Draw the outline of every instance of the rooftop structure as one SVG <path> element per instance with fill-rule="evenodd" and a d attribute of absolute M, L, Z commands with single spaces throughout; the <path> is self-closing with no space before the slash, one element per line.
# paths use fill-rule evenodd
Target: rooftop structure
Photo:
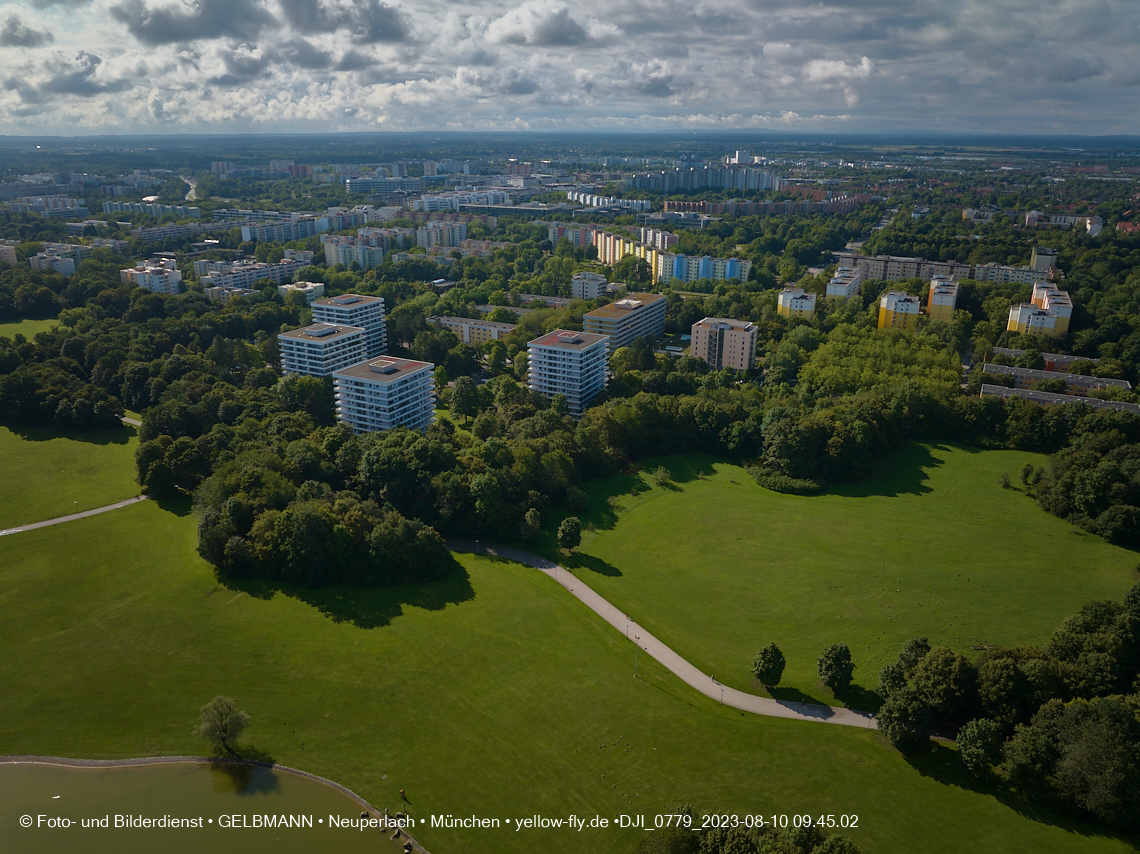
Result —
<path fill-rule="evenodd" d="M 1085 361 L 1096 363 L 1100 359 L 1083 356 L 1041 352 L 1040 354 L 1044 362 L 1046 371 L 1055 372 L 1067 372 L 1073 363 L 1077 361 Z M 1009 358 L 1019 358 L 1026 354 L 1027 350 L 993 347 L 992 354 Z"/>
<path fill-rule="evenodd" d="M 365 361 L 365 329 L 326 323 L 315 323 L 307 327 L 278 334 L 282 372 L 304 374 L 321 377 L 331 375 L 334 371 Z"/>
<path fill-rule="evenodd" d="M 729 368 L 739 371 L 749 371 L 754 366 L 759 330 L 753 322 L 724 318 L 713 318 L 707 317 L 691 326 L 691 336 L 690 355 L 705 361 L 715 370 Z"/>
<path fill-rule="evenodd" d="M 138 262 L 134 268 L 119 271 L 122 284 L 135 284 L 157 293 L 176 294 L 181 291 L 182 276 L 174 259 L 163 259 L 158 261 Z"/>
<path fill-rule="evenodd" d="M 348 425 L 358 434 L 401 427 L 422 430 L 431 424 L 435 417 L 434 367 L 433 363 L 397 358 L 377 358 L 333 371 L 337 420 Z"/>
<path fill-rule="evenodd" d="M 860 293 L 863 276 L 860 270 L 856 268 L 840 266 L 833 275 L 826 288 L 826 298 L 848 298 Z"/>
<path fill-rule="evenodd" d="M 260 293 L 253 289 L 236 287 L 221 286 L 204 288 L 204 293 L 207 298 L 213 301 L 228 302 L 237 297 L 242 297 L 258 293 Z"/>
<path fill-rule="evenodd" d="M 560 394 L 566 398 L 570 414 L 575 418 L 579 417 L 593 398 L 605 388 L 608 338 L 604 335 L 564 330 L 556 330 L 528 342 L 528 384 L 530 388 L 552 398 Z"/>
<path fill-rule="evenodd" d="M 988 363 L 983 366 L 983 372 L 992 375 L 1003 375 L 1013 377 L 1017 388 L 1031 388 L 1036 381 L 1059 379 L 1064 380 L 1068 394 L 1079 394 L 1094 390 L 1104 389 L 1112 387 L 1131 391 L 1132 386 L 1128 381 L 1116 379 L 1095 377 L 1076 374 L 1007 366 L 994 363 Z"/>
<path fill-rule="evenodd" d="M 798 287 L 788 286 L 783 288 L 778 297 L 777 313 L 782 316 L 810 320 L 814 315 L 816 300 L 816 294 L 805 291 Z"/>
<path fill-rule="evenodd" d="M 921 310 L 921 304 L 918 298 L 899 291 L 890 291 L 883 295 L 880 301 L 878 320 L 878 329 L 916 329 L 918 320 Z"/>
<path fill-rule="evenodd" d="M 584 319 L 585 332 L 608 337 L 608 355 L 612 355 L 617 348 L 629 346 L 638 337 L 661 335 L 664 331 L 666 318 L 666 299 L 663 294 L 633 293 L 610 304 L 586 313 Z"/>
<path fill-rule="evenodd" d="M 283 298 L 287 297 L 291 293 L 297 292 L 303 294 L 307 304 L 312 305 L 314 301 L 324 295 L 325 287 L 324 283 L 304 282 L 297 282 L 289 284 L 278 285 L 278 294 Z"/>
<path fill-rule="evenodd" d="M 350 294 L 317 300 L 311 304 L 313 321 L 357 327 L 365 330 L 365 351 L 364 358 L 371 358 L 385 354 L 387 350 L 387 334 L 385 304 L 382 297 Z"/>
<path fill-rule="evenodd" d="M 933 320 L 951 321 L 955 309 L 958 292 L 958 284 L 953 280 L 939 276 L 931 279 L 929 288 L 927 309 L 929 317 Z"/>
<path fill-rule="evenodd" d="M 1060 405 L 1074 403 L 1081 403 L 1096 409 L 1107 409 L 1140 413 L 1140 405 L 1126 402 L 1081 397 L 1031 390 L 985 384 L 981 388 L 981 396 L 994 396 L 1007 399 L 1012 398 L 1020 398 L 1036 403 L 1041 406 Z"/>

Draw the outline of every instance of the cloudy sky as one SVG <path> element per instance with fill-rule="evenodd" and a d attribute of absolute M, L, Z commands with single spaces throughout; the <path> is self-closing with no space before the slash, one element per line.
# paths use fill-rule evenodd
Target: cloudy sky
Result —
<path fill-rule="evenodd" d="M 358 0 L 21 0 L 0 3 L 0 133 L 333 131 L 340 130 L 680 130 L 752 128 L 865 131 L 906 130 L 1105 134 L 1140 133 L 1140 2 L 1136 0 L 691 0 L 546 0 Z"/>

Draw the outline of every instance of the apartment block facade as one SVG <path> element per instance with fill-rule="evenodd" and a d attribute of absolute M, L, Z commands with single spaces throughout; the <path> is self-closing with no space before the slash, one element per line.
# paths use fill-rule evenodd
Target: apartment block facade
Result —
<path fill-rule="evenodd" d="M 362 362 L 333 372 L 337 420 L 351 427 L 357 434 L 403 427 L 418 430 L 426 429 L 435 418 L 434 367 L 433 363 L 397 358 L 380 358 Z"/>
<path fill-rule="evenodd" d="M 929 317 L 933 320 L 951 321 L 955 309 L 958 292 L 958 283 L 949 279 L 941 277 L 936 277 L 931 280 L 929 288 L 927 309 Z"/>
<path fill-rule="evenodd" d="M 565 330 L 556 330 L 528 342 L 528 387 L 550 398 L 560 394 L 566 398 L 570 414 L 575 418 L 579 417 L 593 398 L 605 388 L 608 351 L 608 339 L 605 335 Z"/>
<path fill-rule="evenodd" d="M 802 288 L 789 286 L 783 288 L 778 296 L 777 313 L 788 318 L 799 318 L 809 320 L 813 317 L 816 305 L 816 294 L 804 291 Z"/>
<path fill-rule="evenodd" d="M 633 293 L 620 300 L 584 314 L 584 327 L 586 332 L 608 337 L 608 355 L 612 355 L 616 349 L 627 346 L 640 337 L 661 335 L 664 331 L 666 319 L 666 299 L 663 294 Z"/>
<path fill-rule="evenodd" d="M 278 334 L 282 372 L 293 373 L 322 377 L 331 375 L 335 371 L 365 361 L 365 330 L 361 328 L 324 323 L 315 323 L 307 327 Z"/>
<path fill-rule="evenodd" d="M 891 291 L 883 295 L 880 301 L 878 317 L 878 329 L 916 329 L 918 324 L 918 318 L 921 312 L 921 303 L 918 298 L 899 291 Z"/>
<path fill-rule="evenodd" d="M 516 324 L 504 323 L 472 318 L 444 316 L 432 316 L 427 319 L 429 324 L 438 324 L 443 328 L 454 333 L 462 343 L 476 346 L 487 341 L 494 341 L 504 337 L 516 328 Z"/>
<path fill-rule="evenodd" d="M 729 368 L 739 371 L 750 371 L 754 366 L 759 330 L 752 322 L 725 318 L 711 318 L 707 317 L 692 326 L 690 355 L 705 361 L 715 370 Z"/>
<path fill-rule="evenodd" d="M 172 294 L 178 294 L 181 290 L 182 275 L 173 259 L 164 259 L 160 261 L 140 262 L 133 268 L 120 271 L 121 284 L 135 284 L 157 293 Z"/>
<path fill-rule="evenodd" d="M 840 266 L 834 273 L 826 288 L 826 298 L 848 298 L 860 293 L 864 274 L 857 268 Z"/>
<path fill-rule="evenodd" d="M 357 327 L 365 330 L 365 353 L 362 358 L 372 358 L 387 353 L 387 337 L 385 303 L 382 297 L 351 294 L 316 300 L 312 304 L 312 316 L 314 321 L 329 324 Z"/>
<path fill-rule="evenodd" d="M 571 295 L 572 299 L 589 300 L 596 299 L 606 292 L 607 281 L 605 276 L 592 272 L 584 271 L 573 274 L 571 278 Z"/>

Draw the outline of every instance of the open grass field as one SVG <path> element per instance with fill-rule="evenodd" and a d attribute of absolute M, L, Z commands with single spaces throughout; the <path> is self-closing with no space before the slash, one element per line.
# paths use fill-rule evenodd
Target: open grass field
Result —
<path fill-rule="evenodd" d="M 135 429 L 127 426 L 107 431 L 89 431 L 79 434 L 69 434 L 50 428 L 21 426 L 14 428 L 0 427 L 0 459 L 3 463 L 3 484 L 0 488 L 0 530 L 95 508 L 135 496 L 140 489 L 134 480 L 134 455 L 137 445 Z"/>
<path fill-rule="evenodd" d="M 17 320 L 5 321 L 0 321 L 0 337 L 12 337 L 16 334 L 22 334 L 30 341 L 37 333 L 45 331 L 57 325 L 59 320 L 53 318 L 49 319 L 36 319 L 22 318 Z"/>
<path fill-rule="evenodd" d="M 396 808 L 399 788 L 407 789 L 413 815 L 445 814 L 499 817 L 652 814 L 684 800 L 712 810 L 746 813 L 828 813 L 860 816 L 852 836 L 867 854 L 926 852 L 1126 852 L 1127 843 L 1041 812 L 965 776 L 951 749 L 941 746 L 911 765 L 875 732 L 747 716 L 699 696 L 644 657 L 635 680 L 632 646 L 551 580 L 516 564 L 465 555 L 454 577 L 438 584 L 382 591 L 274 592 L 260 585 L 224 588 L 194 551 L 195 520 L 147 502 L 100 516 L 0 539 L 0 741 L 4 752 L 109 758 L 199 752 L 191 731 L 200 703 L 220 693 L 234 696 L 253 718 L 248 740 L 278 761 L 335 779 L 379 805 Z M 468 852 L 631 853 L 642 831 L 432 830 L 429 824 L 416 833 L 433 854 Z"/>
<path fill-rule="evenodd" d="M 764 693 L 748 672 L 756 650 L 774 640 L 789 661 L 777 697 L 834 701 L 818 683 L 816 658 L 832 642 L 847 642 L 857 663 L 851 706 L 873 709 L 879 670 L 908 638 L 919 634 L 970 654 L 972 646 L 1044 643 L 1057 623 L 1092 599 L 1119 598 L 1136 581 L 1137 554 L 1105 543 L 1040 510 L 1031 498 L 998 485 L 1004 471 L 1016 482 L 1023 463 L 1044 464 L 1041 455 L 913 444 L 882 460 L 874 477 L 811 497 L 782 495 L 758 487 L 743 469 L 697 455 L 662 460 L 678 481 L 661 489 L 648 477 L 659 461 L 645 463 L 640 476 L 622 476 L 588 485 L 592 510 L 581 517 L 593 521 L 598 533 L 585 539 L 581 555 L 564 560 L 592 587 L 704 671 L 733 687 Z M 549 535 L 544 550 L 556 557 Z M 648 491 L 630 496 L 634 483 Z M 616 512 L 606 501 L 615 495 Z"/>

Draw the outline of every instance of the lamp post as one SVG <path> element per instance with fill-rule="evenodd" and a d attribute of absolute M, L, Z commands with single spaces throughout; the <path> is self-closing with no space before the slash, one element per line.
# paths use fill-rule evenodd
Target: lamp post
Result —
<path fill-rule="evenodd" d="M 634 675 L 636 679 L 637 676 L 638 664 L 639 636 L 635 635 L 635 670 Z"/>

